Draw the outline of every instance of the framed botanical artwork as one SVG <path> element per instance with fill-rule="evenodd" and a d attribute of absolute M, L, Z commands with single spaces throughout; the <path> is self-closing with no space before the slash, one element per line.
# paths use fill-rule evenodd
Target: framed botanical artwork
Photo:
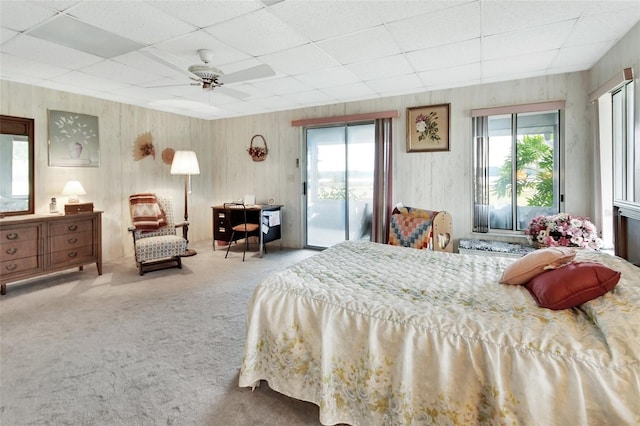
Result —
<path fill-rule="evenodd" d="M 450 104 L 439 104 L 441 105 L 424 106 L 407 108 L 407 152 L 449 151 Z"/>
<path fill-rule="evenodd" d="M 99 167 L 100 161 L 98 117 L 94 116 L 70 112 L 52 110 L 48 110 L 48 130 L 49 166 L 76 167 Z"/>

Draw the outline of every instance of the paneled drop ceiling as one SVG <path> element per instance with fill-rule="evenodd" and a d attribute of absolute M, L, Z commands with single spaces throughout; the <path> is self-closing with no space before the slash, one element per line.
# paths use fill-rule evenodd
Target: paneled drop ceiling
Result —
<path fill-rule="evenodd" d="M 129 1 L 0 1 L 0 78 L 205 119 L 215 119 L 346 102 L 589 69 L 640 20 L 640 0 L 607 0 L 597 1 L 405 0 L 381 1 L 321 0 Z M 268 64 L 275 73 L 267 77 L 225 84 L 221 89 L 204 90 L 193 82 L 183 70 L 194 64 L 203 64 L 196 50 L 209 49 L 215 52 L 211 64 L 227 75 L 262 64 Z"/>

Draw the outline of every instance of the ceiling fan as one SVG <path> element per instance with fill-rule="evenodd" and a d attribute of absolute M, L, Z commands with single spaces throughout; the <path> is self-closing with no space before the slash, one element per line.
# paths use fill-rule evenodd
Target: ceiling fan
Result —
<path fill-rule="evenodd" d="M 223 87 L 224 84 L 234 83 L 267 77 L 275 75 L 275 72 L 269 65 L 263 64 L 228 74 L 224 74 L 221 70 L 211 65 L 209 65 L 214 55 L 213 51 L 206 49 L 198 49 L 197 52 L 204 64 L 196 64 L 189 66 L 186 70 L 179 66 L 150 51 L 142 50 L 140 52 L 149 57 L 167 66 L 187 75 L 193 81 L 190 85 L 200 85 L 204 91 L 210 91 L 215 89 L 227 95 L 241 99 L 247 97 L 248 94 L 227 87 Z M 166 86 L 151 86 L 154 87 L 168 87 Z"/>

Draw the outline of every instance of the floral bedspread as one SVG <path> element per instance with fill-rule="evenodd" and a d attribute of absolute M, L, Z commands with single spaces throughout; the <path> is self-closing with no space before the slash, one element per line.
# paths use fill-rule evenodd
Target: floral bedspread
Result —
<path fill-rule="evenodd" d="M 497 284 L 503 268 L 515 259 L 434 252 L 366 242 L 343 242 L 268 278 L 256 288 L 248 307 L 247 339 L 239 386 L 254 387 L 262 380 L 279 393 L 319 405 L 322 424 L 383 425 L 463 424 L 559 424 L 640 424 L 640 269 L 621 259 L 595 252 L 580 251 L 577 259 L 597 261 L 623 273 L 617 287 L 606 295 L 570 310 L 554 311 L 538 307 L 525 287 Z"/>

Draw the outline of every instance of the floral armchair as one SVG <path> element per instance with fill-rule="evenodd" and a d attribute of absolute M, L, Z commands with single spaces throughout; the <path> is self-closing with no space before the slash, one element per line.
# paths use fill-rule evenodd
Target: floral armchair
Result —
<path fill-rule="evenodd" d="M 146 271 L 160 269 L 156 265 L 163 265 L 170 267 L 182 268 L 181 257 L 185 255 L 187 247 L 187 240 L 177 234 L 176 228 L 187 226 L 187 222 L 175 224 L 172 198 L 157 196 L 155 194 L 143 193 L 129 196 L 130 211 L 133 225 L 127 229 L 132 233 L 133 239 L 136 265 L 138 266 L 140 275 L 143 275 Z"/>

